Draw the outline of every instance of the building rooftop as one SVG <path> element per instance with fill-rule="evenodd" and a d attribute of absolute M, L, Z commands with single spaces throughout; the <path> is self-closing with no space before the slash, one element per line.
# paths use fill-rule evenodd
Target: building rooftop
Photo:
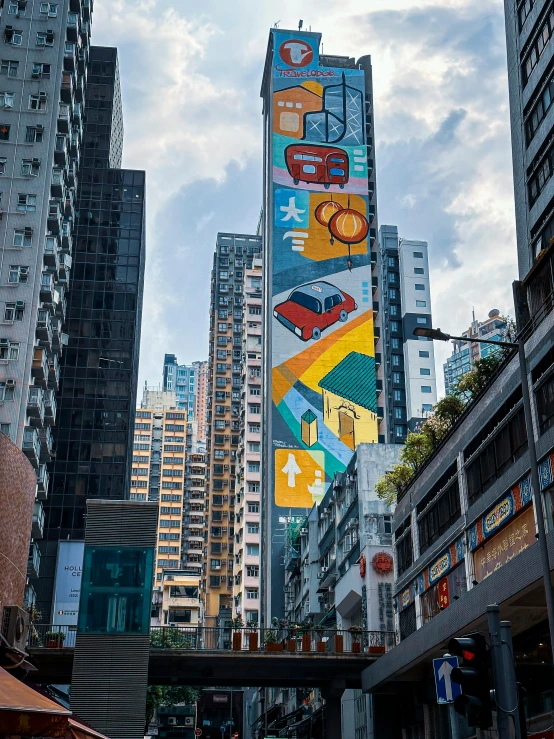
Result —
<path fill-rule="evenodd" d="M 356 352 L 351 352 L 318 383 L 320 387 L 376 413 L 377 409 L 375 358 Z"/>

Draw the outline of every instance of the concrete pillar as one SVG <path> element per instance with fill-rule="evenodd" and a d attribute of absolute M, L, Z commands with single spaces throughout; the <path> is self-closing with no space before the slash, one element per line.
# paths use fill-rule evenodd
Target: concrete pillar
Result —
<path fill-rule="evenodd" d="M 342 735 L 341 718 L 341 698 L 345 690 L 345 681 L 341 680 L 333 680 L 332 682 L 321 687 L 321 692 L 325 701 L 324 713 L 325 723 L 325 739 L 341 739 Z"/>

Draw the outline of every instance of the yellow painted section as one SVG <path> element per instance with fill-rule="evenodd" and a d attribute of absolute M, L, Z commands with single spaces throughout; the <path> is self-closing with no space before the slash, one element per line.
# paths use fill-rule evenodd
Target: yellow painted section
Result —
<path fill-rule="evenodd" d="M 325 492 L 325 454 L 321 451 L 311 451 L 295 449 L 276 449 L 275 454 L 275 504 L 280 507 L 303 508 L 311 508 L 313 504 L 321 501 Z"/>
<path fill-rule="evenodd" d="M 325 425 L 348 446 L 354 450 L 359 443 L 378 443 L 378 424 L 377 415 L 363 407 L 323 389 L 323 416 Z M 352 427 L 352 434 L 344 433 L 349 431 Z"/>

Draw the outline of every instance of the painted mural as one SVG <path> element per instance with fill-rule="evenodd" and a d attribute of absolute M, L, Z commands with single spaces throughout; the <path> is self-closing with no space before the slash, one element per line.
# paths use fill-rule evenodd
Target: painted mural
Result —
<path fill-rule="evenodd" d="M 272 122 L 273 140 L 272 176 L 274 203 L 272 218 L 272 373 L 274 482 L 275 505 L 284 508 L 308 508 L 321 500 L 334 473 L 344 469 L 358 443 L 378 441 L 376 386 L 370 256 L 370 209 L 368 198 L 368 155 L 366 143 L 364 79 L 363 70 L 319 67 L 319 36 L 274 31 Z"/>

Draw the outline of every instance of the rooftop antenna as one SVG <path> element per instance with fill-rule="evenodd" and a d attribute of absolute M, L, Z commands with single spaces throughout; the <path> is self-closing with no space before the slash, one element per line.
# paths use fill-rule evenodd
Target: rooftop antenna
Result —
<path fill-rule="evenodd" d="M 274 23 L 273 28 L 277 28 L 279 27 L 279 23 L 281 22 L 279 19 L 278 21 Z"/>
<path fill-rule="evenodd" d="M 300 32 L 303 26 L 303 21 L 304 20 L 300 19 L 298 25 L 298 29 Z"/>

